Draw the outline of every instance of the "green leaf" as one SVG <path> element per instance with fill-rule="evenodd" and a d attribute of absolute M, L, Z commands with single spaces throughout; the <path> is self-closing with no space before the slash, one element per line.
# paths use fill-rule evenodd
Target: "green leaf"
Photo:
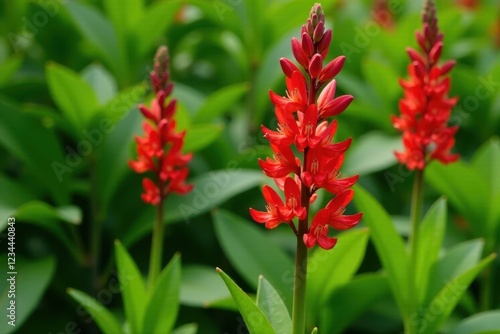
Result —
<path fill-rule="evenodd" d="M 20 107 L 0 100 L 0 144 L 7 149 L 7 151 L 24 163 L 25 167 L 48 192 L 58 205 L 66 205 L 69 201 L 69 186 L 71 178 L 68 171 L 73 169 L 67 166 L 63 156 L 59 141 L 53 130 L 45 127 L 36 119 L 22 112 Z"/>
<path fill-rule="evenodd" d="M 488 189 L 486 181 L 474 169 L 460 161 L 445 166 L 439 163 L 432 163 L 426 168 L 425 179 L 439 192 L 446 196 L 449 201 L 467 218 L 476 237 L 487 237 L 487 219 L 488 212 L 487 208 L 488 198 Z"/>
<path fill-rule="evenodd" d="M 104 0 L 104 7 L 108 16 L 113 24 L 118 36 L 121 36 L 122 40 L 124 40 L 128 32 L 133 30 L 132 28 L 134 27 L 142 16 L 143 12 L 143 0 Z"/>
<path fill-rule="evenodd" d="M 141 333 L 161 334 L 170 332 L 174 325 L 177 317 L 179 306 L 179 295 L 181 279 L 181 264 L 179 255 L 174 255 L 170 262 L 160 274 L 157 282 L 149 295 L 149 300 L 146 309 L 143 325 L 143 329 Z"/>
<path fill-rule="evenodd" d="M 399 150 L 402 146 L 401 139 L 400 137 L 391 137 L 379 131 L 373 131 L 364 135 L 354 143 L 352 149 L 350 149 L 343 166 L 343 172 L 347 175 L 359 174 L 364 175 L 386 169 L 397 162 L 394 153 L 395 150 Z M 358 162 L 363 160 L 363 165 Z"/>
<path fill-rule="evenodd" d="M 343 333 L 355 319 L 358 319 L 361 314 L 376 302 L 382 299 L 390 293 L 390 288 L 386 277 L 379 274 L 363 274 L 356 277 L 350 282 L 340 287 L 329 296 L 328 301 L 320 310 L 320 324 L 323 332 L 332 334 Z"/>
<path fill-rule="evenodd" d="M 194 185 L 193 191 L 184 196 L 172 196 L 166 201 L 165 208 L 165 222 L 170 224 L 175 222 L 184 221 L 188 223 L 189 219 L 200 215 L 207 212 L 235 196 L 264 182 L 265 176 L 261 171 L 240 169 L 227 169 L 225 170 L 213 171 L 199 176 L 188 182 Z M 130 246 L 134 242 L 149 232 L 152 228 L 151 222 L 154 218 L 154 212 L 148 211 L 142 217 L 131 224 L 129 229 L 122 232 L 124 237 L 120 237 L 124 245 Z"/>
<path fill-rule="evenodd" d="M 215 141 L 221 134 L 223 129 L 222 125 L 214 124 L 205 124 L 201 125 L 194 125 L 189 128 L 186 132 L 185 143 L 182 151 L 189 152 L 194 152 L 206 147 Z"/>
<path fill-rule="evenodd" d="M 195 334 L 197 333 L 198 325 L 194 323 L 190 323 L 192 324 L 187 324 L 173 330 L 171 334 Z"/>
<path fill-rule="evenodd" d="M 22 63 L 22 58 L 17 57 L 13 57 L 0 64 L 0 87 L 5 85 L 16 71 L 18 70 Z"/>
<path fill-rule="evenodd" d="M 259 283 L 257 293 L 256 303 L 258 307 L 265 315 L 273 327 L 276 334 L 288 334 L 292 332 L 292 322 L 287 308 L 280 295 L 268 281 L 261 275 L 259 278 Z"/>
<path fill-rule="evenodd" d="M 120 282 L 120 288 L 122 295 L 125 311 L 126 318 L 132 330 L 132 333 L 141 333 L 142 325 L 147 299 L 146 290 L 142 276 L 136 264 L 121 243 L 117 240 L 115 243 L 115 253 L 117 264 L 117 269 Z"/>
<path fill-rule="evenodd" d="M 98 106 L 97 98 L 91 86 L 76 73 L 69 69 L 51 62 L 46 69 L 47 80 L 50 92 L 59 109 L 64 115 L 67 120 L 71 122 L 75 129 L 81 130 L 86 128 Z M 77 139 L 81 135 L 77 133 Z"/>
<path fill-rule="evenodd" d="M 96 115 L 93 123 L 101 126 L 102 122 L 110 122 L 110 126 L 116 125 L 129 117 L 130 113 L 134 113 L 140 115 L 140 111 L 136 108 L 138 103 L 145 95 L 147 90 L 147 85 L 144 83 L 134 85 L 121 91 L 102 107 Z M 135 121 L 140 124 L 139 120 Z"/>
<path fill-rule="evenodd" d="M 19 219 L 32 221 L 40 219 L 45 220 L 59 220 L 70 224 L 79 225 L 82 220 L 82 213 L 79 207 L 73 206 L 67 206 L 56 208 L 44 202 L 38 201 L 30 201 L 20 206 L 16 211 L 16 217 Z"/>
<path fill-rule="evenodd" d="M 217 271 L 223 280 L 234 299 L 249 331 L 252 334 L 274 334 L 275 332 L 271 324 L 264 314 L 247 294 L 228 276 L 220 269 L 217 267 Z"/>
<path fill-rule="evenodd" d="M 432 334 L 437 333 L 440 326 L 446 320 L 453 310 L 463 294 L 465 292 L 476 276 L 496 258 L 496 254 L 491 254 L 476 265 L 449 281 L 434 298 L 430 304 L 424 309 L 426 310 L 423 316 L 428 322 L 426 323 L 425 334 Z M 439 312 L 435 311 L 438 306 L 442 310 Z"/>
<path fill-rule="evenodd" d="M 489 212 L 487 224 L 487 234 L 485 235 L 488 239 L 496 235 L 496 230 L 500 222 L 500 211 L 496 199 L 500 194 L 500 141 L 496 136 L 480 147 L 474 156 L 472 162 L 473 166 L 479 175 L 481 175 L 486 182 L 489 190 L 488 194 L 490 195 L 490 206 L 488 212 Z M 493 244 L 495 243 L 493 238 Z"/>
<path fill-rule="evenodd" d="M 56 263 L 54 259 L 50 257 L 28 262 L 20 257 L 16 257 L 16 268 L 17 275 L 15 275 L 15 297 L 8 298 L 10 287 L 10 282 L 8 279 L 13 275 L 7 274 L 7 256 L 5 255 L 0 257 L 1 263 L 5 264 L 4 274 L 5 273 L 4 279 L 0 280 L 0 306 L 5 314 L 3 319 L 0 323 L 0 332 L 6 334 L 13 333 L 16 328 L 20 328 L 29 318 L 30 314 L 36 309 L 51 281 L 55 271 Z M 8 324 L 8 321 L 13 320 L 8 317 L 9 311 L 7 311 L 10 306 L 11 301 L 15 301 L 15 327 Z M 6 250 L 8 245 L 2 243 Z"/>
<path fill-rule="evenodd" d="M 158 41 L 172 23 L 174 18 L 180 7 L 181 1 L 176 0 L 155 2 L 146 9 L 132 31 L 134 34 L 134 47 L 139 58 L 147 54 L 154 45 L 158 43 Z"/>
<path fill-rule="evenodd" d="M 216 235 L 224 252 L 234 267 L 250 286 L 257 288 L 257 278 L 262 275 L 274 286 L 276 290 L 282 294 L 289 309 L 292 303 L 290 296 L 293 286 L 294 277 L 293 263 L 286 253 L 266 236 L 263 228 L 259 228 L 257 224 L 243 219 L 229 212 L 222 210 L 217 210 L 213 215 Z"/>
<path fill-rule="evenodd" d="M 335 289 L 350 281 L 358 269 L 364 257 L 369 235 L 367 228 L 342 232 L 338 236 L 338 241 L 333 251 L 324 250 L 318 247 L 310 256 L 308 262 L 308 275 L 307 280 L 308 284 L 307 297 L 308 313 L 313 315 L 318 314 L 328 298 Z"/>
<path fill-rule="evenodd" d="M 0 175 L 0 189 L 3 189 L 0 192 L 0 231 L 3 231 L 7 226 L 7 218 L 13 216 L 19 206 L 35 198 L 35 196 L 17 182 L 13 182 L 13 181 L 5 177 Z"/>
<path fill-rule="evenodd" d="M 92 7 L 75 1 L 71 1 L 66 5 L 77 27 L 83 35 L 97 50 L 100 56 L 105 60 L 108 65 L 114 69 L 115 74 L 123 70 L 121 63 L 116 34 L 110 22 L 99 11 Z"/>
<path fill-rule="evenodd" d="M 405 318 L 408 314 L 407 306 L 409 277 L 408 279 L 408 257 L 402 240 L 391 221 L 390 217 L 384 209 L 367 191 L 356 185 L 354 201 L 358 209 L 363 212 L 363 221 L 370 229 L 370 235 L 384 268 L 387 273 L 389 282 L 396 301 L 400 310 Z"/>
<path fill-rule="evenodd" d="M 180 300 L 182 304 L 195 307 L 210 307 L 211 305 L 221 301 L 226 300 L 231 297 L 220 278 L 212 267 L 197 265 L 191 265 L 183 267 L 183 276 L 180 291 Z"/>
<path fill-rule="evenodd" d="M 448 282 L 474 267 L 480 260 L 483 249 L 484 243 L 482 239 L 476 239 L 463 242 L 451 248 L 443 257 L 433 264 L 431 271 L 432 280 L 429 281 L 429 285 L 427 293 L 427 301 L 431 300 L 443 287 Z"/>
<path fill-rule="evenodd" d="M 399 81 L 399 75 L 390 64 L 384 63 L 373 58 L 365 58 L 362 63 L 362 70 L 364 76 L 377 93 L 378 96 L 384 99 L 383 101 L 386 108 L 380 110 L 379 117 L 389 120 L 389 115 L 393 112 L 389 108 L 392 104 L 401 94 L 401 89 L 398 83 Z"/>
<path fill-rule="evenodd" d="M 193 118 L 193 122 L 200 123 L 209 123 L 215 120 L 236 105 L 241 98 L 249 89 L 249 85 L 246 83 L 239 83 L 233 85 L 227 86 L 220 89 L 211 94 L 196 113 Z"/>
<path fill-rule="evenodd" d="M 92 87 L 95 94 L 98 100 L 99 105 L 102 105 L 108 102 L 117 95 L 117 85 L 115 80 L 111 74 L 100 64 L 93 63 L 86 67 L 81 73 L 81 77 Z"/>
<path fill-rule="evenodd" d="M 436 201 L 426 214 L 420 226 L 418 245 L 418 249 L 415 261 L 415 279 L 418 299 L 420 303 L 423 302 L 427 294 L 427 290 L 431 267 L 438 259 L 446 227 L 447 215 L 446 204 L 446 200 L 442 198 Z"/>
<path fill-rule="evenodd" d="M 476 314 L 473 315 L 463 320 L 450 330 L 447 334 L 473 334 L 482 333 L 488 331 L 488 333 L 500 333 L 500 310 L 495 310 L 493 311 L 488 311 Z"/>
<path fill-rule="evenodd" d="M 318 328 L 316 327 L 314 327 L 311 333 L 312 334 L 317 334 L 318 332 Z"/>
<path fill-rule="evenodd" d="M 83 307 L 96 322 L 99 327 L 104 334 L 117 334 L 124 333 L 120 325 L 116 319 L 108 309 L 103 306 L 96 300 L 85 293 L 76 289 L 68 288 L 67 293 L 74 299 Z"/>

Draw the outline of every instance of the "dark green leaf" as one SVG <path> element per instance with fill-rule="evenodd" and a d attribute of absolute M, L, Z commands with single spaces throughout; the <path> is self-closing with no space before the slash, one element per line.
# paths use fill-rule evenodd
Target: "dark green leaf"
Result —
<path fill-rule="evenodd" d="M 265 315 L 271 324 L 276 334 L 288 334 L 292 332 L 292 324 L 289 312 L 288 312 L 287 308 L 280 295 L 268 281 L 261 275 L 259 278 L 259 283 L 257 293 L 256 303 L 258 307 Z"/>
<path fill-rule="evenodd" d="M 215 124 L 205 124 L 201 125 L 194 125 L 189 128 L 186 132 L 185 143 L 183 149 L 186 152 L 195 152 L 210 145 L 212 143 L 221 135 L 223 129 L 221 125 Z"/>
<path fill-rule="evenodd" d="M 227 290 L 227 289 L 217 274 L 212 267 L 197 265 L 191 265 L 183 267 L 183 276 L 181 285 L 180 298 L 181 303 L 185 305 L 197 307 L 209 307 L 213 304 L 231 297 Z"/>
<path fill-rule="evenodd" d="M 370 229 L 370 236 L 374 244 L 383 265 L 386 271 L 391 288 L 399 308 L 405 318 L 408 314 L 407 306 L 409 277 L 408 279 L 408 257 L 405 247 L 401 238 L 398 234 L 389 216 L 382 206 L 363 188 L 356 186 L 354 200 L 358 209 L 363 212 L 363 221 Z"/>
<path fill-rule="evenodd" d="M 249 331 L 252 334 L 274 334 L 275 332 L 271 324 L 262 311 L 257 306 L 251 298 L 228 276 L 220 269 L 216 269 L 223 280 L 234 299 Z"/>
<path fill-rule="evenodd" d="M 137 23 L 143 14 L 143 0 L 105 0 L 104 5 L 107 15 L 113 24 L 118 36 L 122 36 L 121 37 L 123 41 L 127 35 Z"/>
<path fill-rule="evenodd" d="M 74 289 L 68 288 L 68 294 L 80 304 L 87 311 L 97 324 L 101 330 L 105 334 L 119 334 L 123 333 L 120 325 L 111 312 L 92 297 L 81 291 Z"/>
<path fill-rule="evenodd" d="M 226 255 L 229 259 L 236 270 L 240 273 L 247 283 L 255 288 L 257 287 L 257 279 L 261 274 L 268 280 L 283 297 L 283 298 L 289 310 L 292 302 L 291 293 L 293 288 L 294 274 L 293 263 L 286 253 L 267 237 L 264 235 L 265 231 L 263 227 L 259 227 L 256 223 L 250 222 L 227 211 L 219 210 L 213 214 L 216 234 L 221 245 Z"/>
<path fill-rule="evenodd" d="M 449 331 L 448 334 L 472 334 L 483 333 L 488 331 L 488 333 L 500 333 L 500 310 L 495 310 L 493 311 L 488 311 L 476 314 L 470 317 L 463 320 Z"/>
<path fill-rule="evenodd" d="M 120 282 L 120 288 L 122 295 L 126 318 L 131 328 L 132 332 L 137 334 L 141 333 L 147 298 L 145 285 L 142 276 L 135 263 L 127 251 L 119 241 L 115 241 L 115 253 L 117 264 L 117 269 Z"/>
<path fill-rule="evenodd" d="M 196 113 L 193 118 L 193 122 L 200 123 L 208 123 L 213 121 L 235 106 L 236 104 L 249 89 L 249 85 L 246 83 L 239 83 L 233 85 L 227 86 L 220 89 L 211 94 Z"/>
<path fill-rule="evenodd" d="M 19 68 L 22 63 L 22 59 L 17 57 L 15 58 L 11 58 L 0 64 L 0 86 L 2 86 L 9 82 L 9 80 L 12 76 Z"/>
<path fill-rule="evenodd" d="M 181 280 L 181 264 L 179 255 L 175 255 L 160 274 L 156 283 L 149 295 L 149 300 L 146 309 L 143 324 L 143 329 L 140 333 L 149 333 L 154 334 L 169 333 L 175 324 L 179 307 L 179 295 Z"/>

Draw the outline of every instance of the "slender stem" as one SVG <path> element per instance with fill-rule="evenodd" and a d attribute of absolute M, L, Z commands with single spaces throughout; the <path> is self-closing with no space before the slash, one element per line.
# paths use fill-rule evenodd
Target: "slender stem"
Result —
<path fill-rule="evenodd" d="M 418 239 L 419 229 L 422 217 L 423 197 L 423 178 L 424 170 L 417 170 L 415 174 L 414 181 L 411 206 L 411 234 L 409 238 L 410 250 L 409 285 L 409 300 L 410 310 L 409 314 L 411 314 L 417 309 L 418 305 L 416 286 L 417 284 L 415 277 L 416 271 L 416 263 L 418 248 Z M 405 322 L 405 333 L 414 333 L 415 328 L 409 324 Z"/>
<path fill-rule="evenodd" d="M 306 215 L 304 219 L 299 220 L 297 238 L 297 242 L 294 279 L 293 301 L 292 320 L 292 334 L 304 334 L 305 330 L 306 295 L 307 262 L 307 257 L 308 253 L 307 248 L 303 240 L 303 236 L 308 230 L 308 219 L 310 195 L 309 188 L 302 184 L 301 189 L 301 204 L 306 210 Z M 306 166 L 308 148 L 306 148 L 304 154 L 304 161 L 303 166 Z"/>
<path fill-rule="evenodd" d="M 152 289 L 158 276 L 160 272 L 162 260 L 163 244 L 164 231 L 163 218 L 163 198 L 162 198 L 157 208 L 157 218 L 154 224 L 152 239 L 151 254 L 150 258 L 149 279 L 149 288 Z"/>

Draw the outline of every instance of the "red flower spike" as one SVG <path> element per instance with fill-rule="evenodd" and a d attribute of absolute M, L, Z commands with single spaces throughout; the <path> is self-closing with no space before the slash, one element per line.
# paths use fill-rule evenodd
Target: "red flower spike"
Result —
<path fill-rule="evenodd" d="M 409 80 L 399 80 L 404 90 L 404 98 L 399 101 L 399 108 L 401 113 L 400 117 L 392 116 L 391 119 L 394 127 L 403 133 L 404 152 L 395 152 L 396 158 L 410 170 L 423 170 L 431 160 L 437 160 L 445 164 L 457 161 L 458 155 L 449 153 L 454 144 L 454 134 L 458 131 L 456 127 L 448 127 L 447 123 L 450 117 L 452 109 L 457 102 L 457 98 L 448 98 L 450 87 L 450 78 L 444 76 L 454 67 L 454 61 L 447 61 L 441 66 L 437 65 L 442 53 L 443 43 L 443 34 L 438 30 L 435 7 L 433 1 L 428 0 L 425 5 L 422 17 L 422 31 L 416 32 L 416 37 L 421 50 L 417 51 L 412 49 L 407 50 L 412 62 L 408 68 Z"/>
<path fill-rule="evenodd" d="M 176 100 L 172 99 L 166 103 L 173 89 L 173 85 L 170 81 L 169 62 L 168 51 L 166 47 L 160 47 L 156 53 L 154 68 L 150 75 L 154 90 L 156 94 L 151 103 L 151 107 L 139 106 L 140 111 L 149 121 L 144 122 L 143 127 L 145 133 L 144 137 L 136 137 L 137 149 L 137 160 L 129 160 L 129 167 L 138 173 L 152 172 L 156 177 L 154 181 L 149 178 L 143 178 L 143 185 L 144 191 L 142 198 L 144 202 L 154 205 L 162 205 L 162 201 L 172 192 L 184 194 L 192 190 L 192 186 L 185 183 L 189 171 L 186 166 L 191 159 L 192 154 L 182 154 L 183 139 L 186 132 L 176 133 L 176 122 L 172 119 L 176 110 Z"/>
<path fill-rule="evenodd" d="M 342 230 L 355 226 L 361 217 L 360 213 L 350 216 L 342 214 L 353 193 L 350 189 L 358 179 L 357 175 L 344 178 L 340 178 L 344 155 L 351 143 L 351 138 L 334 144 L 333 139 L 338 125 L 337 121 L 327 119 L 339 114 L 346 109 L 353 99 L 351 95 L 335 97 L 336 81 L 332 80 L 341 70 L 345 61 L 345 56 L 339 56 L 323 67 L 323 61 L 327 55 L 332 37 L 331 30 L 325 28 L 325 17 L 320 5 L 314 5 L 306 22 L 301 29 L 301 42 L 296 38 L 291 38 L 292 51 L 297 62 L 306 70 L 304 74 L 294 62 L 284 58 L 280 58 L 280 65 L 286 76 L 287 93 L 285 98 L 270 91 L 270 98 L 275 107 L 274 111 L 278 122 L 278 129 L 275 131 L 261 125 L 262 134 L 269 141 L 275 157 L 258 161 L 261 168 L 267 176 L 273 178 L 279 189 L 284 192 L 285 204 L 277 193 L 268 186 L 264 187 L 263 194 L 267 204 L 267 211 L 258 211 L 252 208 L 249 213 L 256 222 L 265 224 L 267 228 L 273 228 L 284 222 L 291 227 L 298 239 L 303 241 L 308 248 L 316 244 L 325 249 L 332 249 L 338 240 L 328 236 L 328 228 L 333 227 Z M 316 214 L 309 227 L 309 206 L 317 197 L 317 192 L 321 187 L 336 196 L 327 206 Z M 444 140 L 442 146 L 447 144 Z"/>

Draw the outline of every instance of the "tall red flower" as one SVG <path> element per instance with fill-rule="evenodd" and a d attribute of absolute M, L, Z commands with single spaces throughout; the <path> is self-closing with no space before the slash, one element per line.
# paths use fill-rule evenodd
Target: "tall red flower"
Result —
<path fill-rule="evenodd" d="M 146 118 L 143 124 L 144 136 L 135 138 L 137 145 L 137 160 L 128 161 L 130 166 L 137 173 L 153 172 L 154 180 L 147 178 L 143 179 L 144 192 L 142 196 L 143 201 L 157 206 L 172 192 L 184 194 L 191 190 L 192 186 L 185 183 L 189 171 L 187 165 L 191 159 L 192 155 L 182 153 L 185 132 L 176 132 L 176 124 L 173 118 L 176 110 L 176 99 L 168 99 L 174 87 L 170 81 L 169 60 L 168 49 L 163 46 L 158 49 L 155 58 L 154 69 L 149 73 L 155 94 L 150 108 L 140 104 L 139 109 Z"/>
<path fill-rule="evenodd" d="M 264 186 L 263 193 L 268 209 L 264 212 L 251 208 L 250 213 L 253 219 L 269 228 L 274 228 L 283 223 L 289 224 L 297 236 L 308 247 L 312 247 L 316 244 L 325 249 L 331 249 L 336 243 L 336 239 L 328 236 L 328 227 L 343 230 L 355 226 L 361 218 L 361 213 L 353 215 L 343 215 L 344 211 L 355 193 L 349 189 L 357 181 L 357 176 L 341 177 L 340 169 L 346 152 L 350 145 L 351 139 L 333 144 L 333 138 L 337 128 L 337 121 L 329 119 L 343 112 L 354 99 L 351 95 L 336 96 L 336 81 L 332 79 L 340 72 L 345 60 L 344 56 L 337 57 L 323 67 L 323 62 L 328 52 L 332 37 L 332 31 L 325 28 L 325 18 L 320 4 L 315 4 L 306 23 L 302 28 L 300 40 L 292 37 L 291 48 L 298 65 L 286 58 L 279 60 L 286 79 L 287 92 L 285 97 L 270 91 L 270 98 L 275 107 L 275 113 L 279 124 L 277 132 L 262 126 L 264 137 L 269 141 L 275 156 L 258 162 L 266 175 L 274 179 L 279 188 L 284 192 L 285 202 L 275 190 L 268 186 Z M 335 196 L 326 207 L 317 213 L 309 226 L 309 205 L 316 197 L 316 193 L 321 187 Z"/>
<path fill-rule="evenodd" d="M 439 32 L 434 1 L 428 0 L 424 8 L 422 17 L 423 29 L 416 32 L 416 38 L 421 52 L 411 48 L 406 49 L 412 63 L 408 66 L 409 80 L 400 80 L 400 84 L 404 90 L 404 98 L 399 101 L 400 117 L 392 116 L 392 122 L 394 127 L 403 133 L 404 152 L 394 152 L 400 163 L 405 164 L 409 170 L 423 170 L 430 161 L 435 159 L 445 164 L 456 161 L 460 156 L 450 153 L 455 142 L 454 135 L 458 130 L 458 126 L 448 127 L 447 123 L 450 117 L 451 112 L 457 101 L 457 97 L 449 98 L 448 94 L 450 89 L 450 79 L 447 75 L 454 65 L 455 61 L 447 61 L 442 64 L 438 64 L 443 46 L 443 34 Z"/>

